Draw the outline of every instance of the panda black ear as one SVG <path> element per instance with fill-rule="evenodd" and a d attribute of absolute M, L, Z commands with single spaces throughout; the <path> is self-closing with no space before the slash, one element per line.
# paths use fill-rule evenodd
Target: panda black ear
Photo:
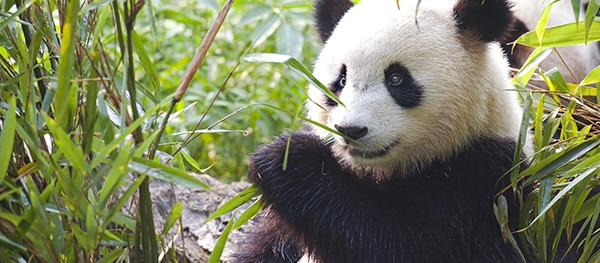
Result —
<path fill-rule="evenodd" d="M 504 40 L 512 27 L 514 20 L 513 13 L 511 10 L 512 5 L 506 0 L 460 0 L 455 5 L 453 10 L 458 29 L 463 34 L 467 34 L 475 37 L 482 41 L 490 42 L 493 41 L 500 41 Z"/>
<path fill-rule="evenodd" d="M 339 21 L 348 10 L 353 7 L 353 3 L 348 0 L 315 0 L 313 6 L 314 4 L 314 10 L 313 15 L 315 19 L 315 26 L 321 40 L 324 42 L 330 37 L 332 32 L 337 25 Z"/>

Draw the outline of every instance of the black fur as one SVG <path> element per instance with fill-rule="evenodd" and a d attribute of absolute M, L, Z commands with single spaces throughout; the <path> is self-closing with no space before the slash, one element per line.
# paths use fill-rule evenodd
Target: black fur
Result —
<path fill-rule="evenodd" d="M 270 232 L 248 241 L 249 248 L 241 248 L 236 262 L 295 262 L 278 256 L 284 251 L 311 251 L 322 262 L 330 263 L 341 262 L 517 262 L 517 257 L 510 244 L 504 243 L 492 209 L 495 193 L 509 182 L 501 176 L 511 168 L 515 142 L 501 138 L 485 138 L 473 143 L 463 151 L 443 161 L 437 161 L 430 166 L 408 174 L 397 174 L 392 181 L 381 183 L 370 182 L 368 173 L 341 167 L 331 151 L 316 135 L 303 130 L 292 133 L 287 170 L 282 170 L 288 136 L 282 135 L 272 142 L 261 147 L 252 155 L 249 178 L 263 190 L 263 199 L 269 207 L 268 214 L 273 216 L 263 226 L 261 233 Z M 516 205 L 509 196 L 512 223 L 516 218 Z M 298 245 L 297 249 L 290 249 L 291 244 Z M 287 249 L 272 252 L 281 246 Z"/>
<path fill-rule="evenodd" d="M 313 5 L 315 6 L 313 14 L 316 20 L 315 27 L 322 41 L 326 42 L 329 38 L 334 29 L 337 25 L 339 21 L 348 10 L 353 7 L 353 3 L 348 0 L 315 0 Z"/>
<path fill-rule="evenodd" d="M 412 77 L 410 73 L 407 68 L 398 63 L 395 63 L 388 66 L 388 68 L 384 71 L 385 81 L 385 85 L 392 98 L 394 99 L 399 106 L 406 108 L 410 108 L 415 107 L 419 105 L 421 101 L 423 89 Z M 399 85 L 394 85 L 391 80 L 392 76 L 396 76 L 402 79 Z"/>
<path fill-rule="evenodd" d="M 346 65 L 342 65 L 342 67 L 339 74 L 338 73 L 338 77 L 332 84 L 331 82 L 328 86 L 330 91 L 336 95 L 337 96 L 339 96 L 344 87 L 345 87 L 347 70 Z M 328 97 L 327 96 L 326 105 L 332 107 L 333 107 L 338 105 L 339 104 L 332 99 Z"/>
<path fill-rule="evenodd" d="M 527 49 L 529 48 L 518 45 L 513 45 L 513 43 L 517 38 L 526 33 L 530 31 L 525 24 L 520 20 L 516 20 L 513 26 L 509 32 L 505 40 L 501 41 L 501 46 L 506 54 L 509 61 L 510 66 L 514 68 L 518 69 L 522 67 L 522 63 L 518 60 L 519 52 L 528 52 Z"/>
<path fill-rule="evenodd" d="M 472 34 L 480 40 L 488 42 L 495 41 L 502 41 L 510 31 L 514 18 L 511 10 L 511 6 L 507 0 L 460 0 L 454 7 L 454 13 L 458 28 L 463 33 L 468 33 Z"/>

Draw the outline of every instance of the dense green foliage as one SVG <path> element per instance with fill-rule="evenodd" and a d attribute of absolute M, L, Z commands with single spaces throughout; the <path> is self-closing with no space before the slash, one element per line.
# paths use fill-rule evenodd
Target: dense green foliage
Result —
<path fill-rule="evenodd" d="M 295 58 L 309 66 L 321 46 L 311 30 L 310 1 L 264 1 L 235 3 L 181 101 L 173 105 L 172 98 L 192 58 L 223 5 L 223 1 L 208 0 L 192 1 L 49 1 L 1 0 L 0 8 L 0 255 L 7 261 L 25 260 L 35 262 L 88 262 L 139 261 L 176 260 L 167 233 L 181 214 L 182 203 L 173 205 L 165 229 L 154 230 L 147 184 L 150 177 L 194 188 L 207 187 L 187 172 L 206 172 L 225 181 L 240 180 L 246 171 L 246 155 L 275 135 L 299 126 L 305 94 L 306 74 L 297 63 L 246 63 L 242 58 L 249 53 L 281 53 Z M 599 197 L 585 199 L 591 188 L 598 184 L 598 138 L 591 135 L 599 130 L 590 125 L 580 130 L 574 123 L 573 112 L 600 116 L 597 103 L 579 100 L 581 94 L 596 96 L 600 70 L 595 70 L 580 83 L 567 84 L 554 72 L 545 75 L 553 93 L 531 92 L 524 87 L 534 68 L 526 67 L 514 80 L 528 110 L 523 132 L 534 126 L 535 153 L 529 170 L 511 174 L 516 186 L 535 185 L 538 190 L 523 201 L 522 231 L 512 234 L 513 240 L 520 239 L 539 255 L 540 263 L 554 257 L 557 237 L 577 220 L 594 221 L 600 212 Z M 572 28 L 559 28 L 569 38 L 537 40 L 545 35 L 539 31 L 522 42 L 545 49 L 557 45 L 585 42 L 586 33 L 566 34 Z M 585 248 L 591 261 L 600 257 L 591 253 L 600 236 L 594 229 L 573 236 L 575 247 Z M 598 23 L 590 15 L 581 30 L 589 29 L 588 41 L 599 40 Z M 261 207 L 256 204 L 233 228 L 237 227 Z M 504 211 L 500 197 L 497 208 L 501 224 Z M 558 141 L 552 138 L 559 124 L 563 127 Z M 165 117 L 167 125 L 162 134 L 160 126 Z M 233 204 L 224 206 L 221 212 L 233 209 Z M 562 105 L 559 96 L 572 103 Z M 266 56 L 255 60 L 271 60 Z"/>

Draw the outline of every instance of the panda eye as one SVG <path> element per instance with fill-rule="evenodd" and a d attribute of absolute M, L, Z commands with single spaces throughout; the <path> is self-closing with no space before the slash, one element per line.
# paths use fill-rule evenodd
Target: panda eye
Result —
<path fill-rule="evenodd" d="M 344 88 L 346 84 L 346 78 L 345 74 L 343 75 L 341 75 L 339 81 L 338 80 L 338 85 L 340 88 Z"/>
<path fill-rule="evenodd" d="M 404 80 L 404 79 L 401 75 L 397 73 L 393 73 L 388 77 L 388 81 L 387 81 L 389 85 L 394 86 L 399 86 L 403 84 Z"/>
<path fill-rule="evenodd" d="M 347 66 L 343 65 L 338 75 L 338 78 L 334 81 L 332 86 L 331 89 L 332 92 L 335 93 L 339 92 L 345 87 L 347 78 L 346 77 L 346 67 Z"/>

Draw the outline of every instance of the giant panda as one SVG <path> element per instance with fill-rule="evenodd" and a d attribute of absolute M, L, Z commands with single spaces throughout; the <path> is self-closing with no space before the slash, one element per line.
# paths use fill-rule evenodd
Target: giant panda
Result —
<path fill-rule="evenodd" d="M 260 227 L 236 253 L 233 262 L 379 262 L 517 262 L 519 258 L 511 245 L 505 242 L 493 209 L 495 195 L 510 182 L 506 174 L 513 166 L 522 112 L 508 74 L 508 64 L 498 42 L 510 31 L 514 18 L 507 0 L 422 1 L 417 11 L 417 0 L 384 0 L 362 0 L 357 5 L 347 0 L 314 0 L 316 28 L 324 46 L 314 66 L 314 76 L 335 94 L 341 103 L 336 102 L 314 86 L 310 86 L 306 105 L 308 118 L 318 125 L 279 136 L 272 142 L 262 146 L 250 156 L 249 179 L 261 188 L 266 210 L 260 219 Z M 516 198 L 507 192 L 509 222 L 514 228 L 518 210 Z"/>

